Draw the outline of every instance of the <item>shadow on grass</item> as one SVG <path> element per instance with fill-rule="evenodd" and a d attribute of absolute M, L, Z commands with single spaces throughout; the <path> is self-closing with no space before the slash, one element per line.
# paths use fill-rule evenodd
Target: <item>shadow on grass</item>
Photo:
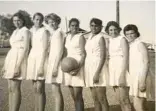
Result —
<path fill-rule="evenodd" d="M 110 111 L 121 111 L 120 105 L 111 105 L 110 107 Z M 86 109 L 84 110 L 86 111 L 94 111 L 94 108 L 88 108 Z"/>
<path fill-rule="evenodd" d="M 147 101 L 147 105 L 148 111 L 155 111 L 155 101 Z"/>
<path fill-rule="evenodd" d="M 155 102 L 153 101 L 147 101 L 147 111 L 155 111 Z M 110 107 L 110 111 L 122 111 L 120 107 L 120 105 L 111 105 Z M 86 108 L 85 111 L 94 111 L 94 110 L 93 106 L 92 108 Z M 134 109 L 134 107 L 132 111 L 136 111 Z"/>

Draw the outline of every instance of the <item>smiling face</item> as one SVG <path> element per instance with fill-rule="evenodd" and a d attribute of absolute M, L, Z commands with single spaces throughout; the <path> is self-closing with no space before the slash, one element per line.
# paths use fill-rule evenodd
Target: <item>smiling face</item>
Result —
<path fill-rule="evenodd" d="M 33 20 L 34 26 L 36 27 L 40 27 L 42 24 L 43 20 L 41 16 L 37 15 L 36 15 Z"/>
<path fill-rule="evenodd" d="M 93 22 L 90 24 L 91 33 L 92 32 L 94 34 L 99 34 L 97 33 L 101 32 L 102 26 L 98 25 Z"/>
<path fill-rule="evenodd" d="M 71 22 L 69 27 L 72 34 L 76 34 L 79 30 L 79 26 L 78 22 L 74 21 Z"/>
<path fill-rule="evenodd" d="M 48 23 L 49 26 L 55 30 L 58 28 L 58 23 L 52 19 L 48 19 L 47 23 Z"/>
<path fill-rule="evenodd" d="M 137 35 L 135 31 L 133 30 L 129 30 L 125 32 L 126 37 L 128 41 L 129 42 L 133 42 L 137 37 Z"/>
<path fill-rule="evenodd" d="M 24 21 L 17 16 L 14 16 L 13 19 L 13 23 L 16 28 L 21 28 L 23 25 Z"/>
<path fill-rule="evenodd" d="M 115 37 L 117 37 L 119 35 L 119 31 L 118 31 L 117 27 L 116 27 L 112 25 L 112 26 L 109 27 L 108 31 L 110 36 Z"/>

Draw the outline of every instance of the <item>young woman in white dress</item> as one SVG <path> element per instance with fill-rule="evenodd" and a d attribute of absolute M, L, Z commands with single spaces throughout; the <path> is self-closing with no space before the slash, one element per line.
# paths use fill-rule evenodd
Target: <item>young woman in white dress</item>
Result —
<path fill-rule="evenodd" d="M 101 33 L 102 27 L 102 22 L 100 19 L 94 18 L 92 20 L 91 18 L 90 25 L 91 33 L 87 34 L 88 38 L 86 42 L 85 48 L 86 52 L 85 67 L 85 81 L 86 87 L 89 87 L 91 91 L 93 98 L 94 101 L 95 111 L 108 111 L 109 109 L 108 100 L 107 102 L 106 93 L 106 88 L 107 82 L 106 75 L 109 74 L 104 71 L 106 71 L 105 69 L 106 51 L 106 46 L 104 36 L 102 32 Z"/>
<path fill-rule="evenodd" d="M 111 22 L 108 22 L 106 27 L 105 29 L 106 33 L 107 33 L 112 37 L 109 40 L 109 75 L 109 84 L 111 87 L 112 85 L 115 91 L 116 95 L 116 96 L 119 101 L 122 111 L 131 111 L 131 106 L 129 98 L 128 87 L 128 67 L 129 61 L 128 63 L 129 57 L 129 48 L 128 43 L 126 39 L 127 38 L 122 37 L 120 34 L 121 29 L 118 23 L 114 21 L 109 21 Z"/>
<path fill-rule="evenodd" d="M 146 111 L 145 107 L 146 97 L 146 83 L 147 77 L 149 66 L 148 50 L 147 49 L 144 43 L 142 42 L 141 41 L 139 37 L 140 37 L 140 34 L 136 25 L 130 24 L 124 27 L 124 33 L 130 44 L 130 49 L 129 64 L 130 80 L 130 90 L 129 94 L 134 97 L 133 98 L 134 107 L 136 111 Z"/>
<path fill-rule="evenodd" d="M 69 86 L 70 91 L 72 95 L 73 99 L 75 103 L 75 107 L 76 111 L 84 111 L 84 103 L 82 95 L 82 91 L 84 86 L 85 86 L 84 77 L 84 68 L 85 52 L 85 38 L 81 35 L 84 33 L 79 32 L 79 25 L 80 23 L 78 19 L 74 18 L 72 18 L 69 22 L 69 28 L 70 30 L 66 37 L 65 47 L 67 52 L 67 56 L 65 57 L 71 57 L 77 60 L 77 61 L 79 65 L 78 69 L 75 70 L 70 72 L 70 73 L 64 73 L 64 84 L 67 86 Z M 71 72 L 73 74 L 70 74 Z"/>
<path fill-rule="evenodd" d="M 33 19 L 34 25 L 31 29 L 32 36 L 31 37 L 31 44 L 32 46 L 29 55 L 28 59 L 27 74 L 27 80 L 31 80 L 33 81 L 33 85 L 35 94 L 35 111 L 44 111 L 45 107 L 46 100 L 45 89 L 45 61 L 47 53 L 47 47 L 49 35 L 49 33 L 43 25 L 44 16 L 40 13 L 36 13 L 35 15 L 34 13 Z"/>
<path fill-rule="evenodd" d="M 19 13 L 17 13 L 12 16 L 13 23 L 16 28 L 12 34 L 10 38 L 11 49 L 9 51 L 6 57 L 3 69 L 2 68 L 3 77 L 8 80 L 9 99 L 9 111 L 19 111 L 20 106 L 21 102 L 21 88 L 20 90 L 21 84 L 21 82 L 24 78 L 25 80 L 26 75 L 27 59 L 29 50 L 30 40 L 30 35 L 31 35 L 29 30 L 25 27 L 25 20 L 23 15 Z"/>
<path fill-rule="evenodd" d="M 63 72 L 61 70 L 60 63 L 62 59 L 64 48 L 64 35 L 63 31 L 59 27 L 60 21 L 61 23 L 61 18 L 57 15 L 53 13 L 47 15 L 45 21 L 51 28 L 52 31 L 49 32 L 51 32 L 50 43 L 49 57 L 47 66 L 46 81 L 44 81 L 48 84 L 52 84 L 52 89 L 55 99 L 55 111 L 62 111 L 64 110 L 64 106 L 63 97 L 61 89 L 61 85 L 63 81 Z"/>

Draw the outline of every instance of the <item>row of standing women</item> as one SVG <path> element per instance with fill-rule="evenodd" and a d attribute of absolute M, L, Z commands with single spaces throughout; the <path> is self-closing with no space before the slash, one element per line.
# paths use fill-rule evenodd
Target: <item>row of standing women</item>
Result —
<path fill-rule="evenodd" d="M 11 48 L 6 57 L 4 66 L 2 70 L 4 78 L 8 79 L 9 91 L 9 111 L 18 111 L 20 107 L 21 101 L 21 89 L 20 91 L 21 80 L 25 79 L 28 80 L 32 80 L 35 94 L 35 111 L 44 111 L 46 102 L 45 83 L 52 84 L 52 89 L 55 99 L 55 111 L 64 111 L 64 104 L 63 97 L 60 85 L 69 86 L 70 91 L 75 104 L 76 111 L 84 111 L 84 104 L 82 94 L 82 87 L 89 87 L 94 101 L 95 111 L 108 111 L 109 107 L 106 95 L 106 86 L 112 86 L 120 103 L 122 111 L 130 111 L 132 110 L 129 98 L 129 94 L 134 97 L 134 108 L 138 111 L 145 111 L 143 103 L 146 101 L 146 81 L 148 70 L 148 63 L 149 65 L 147 49 L 144 44 L 140 41 L 139 37 L 140 35 L 136 26 L 131 24 L 127 25 L 124 29 L 124 33 L 126 38 L 121 36 L 120 33 L 121 29 L 118 23 L 111 21 L 106 25 L 105 32 L 109 35 L 107 35 L 102 32 L 102 20 L 95 18 L 91 19 L 90 24 L 91 33 L 83 33 L 79 31 L 79 20 L 73 17 L 69 22 L 69 27 L 70 31 L 65 35 L 59 26 L 61 19 L 59 16 L 53 13 L 49 14 L 45 17 L 45 22 L 48 26 L 47 27 L 43 26 L 44 16 L 40 13 L 36 13 L 33 17 L 34 26 L 29 30 L 25 26 L 25 22 L 24 18 L 21 14 L 17 13 L 13 17 L 13 22 L 16 28 L 12 35 L 10 39 Z M 61 71 L 60 63 L 63 57 L 71 57 L 77 60 L 79 64 L 79 68 L 75 70 L 70 72 L 72 75 Z M 130 90 L 128 93 L 128 86 L 130 86 Z"/>

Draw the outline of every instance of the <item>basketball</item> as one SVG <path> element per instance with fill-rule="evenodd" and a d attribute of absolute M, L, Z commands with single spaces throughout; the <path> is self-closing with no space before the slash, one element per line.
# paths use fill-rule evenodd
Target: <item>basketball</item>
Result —
<path fill-rule="evenodd" d="M 75 61 L 77 60 L 71 57 L 67 57 L 63 59 L 61 63 L 61 68 L 63 72 L 67 72 L 68 73 L 73 70 L 77 69 L 79 66 L 77 61 Z"/>

